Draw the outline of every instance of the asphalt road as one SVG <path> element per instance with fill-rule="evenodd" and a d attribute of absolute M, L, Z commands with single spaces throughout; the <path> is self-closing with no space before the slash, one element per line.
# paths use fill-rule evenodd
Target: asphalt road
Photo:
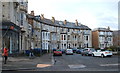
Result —
<path fill-rule="evenodd" d="M 114 55 L 112 57 L 108 57 L 104 58 L 99 57 L 85 56 L 81 56 L 81 54 L 67 55 L 63 54 L 62 56 L 53 56 L 51 61 L 53 62 L 52 64 L 54 65 L 42 68 L 39 68 L 35 71 L 118 71 L 118 56 Z"/>

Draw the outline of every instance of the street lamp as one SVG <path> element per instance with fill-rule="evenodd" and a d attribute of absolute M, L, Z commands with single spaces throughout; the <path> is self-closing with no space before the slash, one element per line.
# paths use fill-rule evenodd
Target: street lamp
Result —
<path fill-rule="evenodd" d="M 104 41 L 105 45 L 105 49 L 107 46 L 107 42 L 108 44 L 107 38 L 107 34 L 105 37 L 105 43 Z"/>
<path fill-rule="evenodd" d="M 39 17 L 37 18 L 40 24 L 41 24 L 40 28 L 41 28 L 40 30 L 41 34 L 41 44 L 40 53 L 40 57 L 42 55 L 42 22 L 40 22 L 39 18 L 40 20 L 40 15 L 34 17 Z"/>
<path fill-rule="evenodd" d="M 85 47 L 84 44 L 84 38 L 83 33 L 84 35 L 84 30 L 82 30 L 81 33 L 81 40 L 82 38 L 81 43 L 82 48 Z"/>
<path fill-rule="evenodd" d="M 42 22 L 41 25 L 41 44 L 40 55 L 42 54 Z"/>

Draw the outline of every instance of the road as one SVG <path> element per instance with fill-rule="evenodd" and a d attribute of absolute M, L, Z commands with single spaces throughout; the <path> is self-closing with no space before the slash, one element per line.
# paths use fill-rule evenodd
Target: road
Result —
<path fill-rule="evenodd" d="M 118 71 L 118 56 L 114 55 L 112 57 L 108 57 L 104 58 L 99 57 L 85 56 L 81 56 L 81 54 L 67 55 L 63 54 L 62 56 L 53 56 L 52 59 L 53 65 L 51 66 L 46 67 L 42 68 L 39 68 L 35 70 L 38 71 Z"/>

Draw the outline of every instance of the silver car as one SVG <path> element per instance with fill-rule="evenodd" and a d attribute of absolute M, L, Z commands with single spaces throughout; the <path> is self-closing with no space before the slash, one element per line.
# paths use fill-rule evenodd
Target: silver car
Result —
<path fill-rule="evenodd" d="M 83 55 L 88 56 L 93 54 L 91 53 L 95 51 L 95 49 L 93 48 L 84 48 L 82 52 L 81 53 L 82 56 L 85 56 Z"/>
<path fill-rule="evenodd" d="M 71 49 L 66 49 L 66 55 L 70 54 L 73 55 L 73 50 Z"/>

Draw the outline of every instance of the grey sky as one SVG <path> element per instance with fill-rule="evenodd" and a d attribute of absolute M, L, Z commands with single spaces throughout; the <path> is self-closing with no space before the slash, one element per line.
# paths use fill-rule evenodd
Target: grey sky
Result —
<path fill-rule="evenodd" d="M 28 4 L 29 14 L 31 10 L 34 10 L 35 11 L 35 15 L 45 14 L 44 15 L 45 17 L 51 19 L 52 16 L 54 16 L 56 20 L 60 20 L 64 21 L 66 18 L 66 20 L 71 22 L 75 22 L 75 18 L 76 19 L 81 23 L 88 26 L 92 29 L 99 27 L 105 27 L 105 28 L 109 26 L 113 30 L 117 30 L 118 28 L 118 4 L 119 0 L 35 0 L 37 1 L 33 0 L 28 0 Z"/>

